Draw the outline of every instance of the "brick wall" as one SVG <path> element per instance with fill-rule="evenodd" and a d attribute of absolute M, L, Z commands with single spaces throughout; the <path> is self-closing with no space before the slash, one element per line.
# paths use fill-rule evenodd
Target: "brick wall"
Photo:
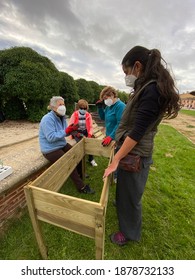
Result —
<path fill-rule="evenodd" d="M 3 226 L 7 220 L 8 219 L 14 217 L 19 210 L 23 209 L 26 205 L 25 195 L 24 192 L 23 187 L 24 189 L 24 185 L 22 185 L 20 186 L 15 188 L 8 191 L 7 193 L 1 194 L 0 199 L 0 228 L 3 227 Z"/>
<path fill-rule="evenodd" d="M 31 178 L 26 178 L 27 181 L 22 183 L 18 186 L 13 187 L 9 189 L 5 192 L 0 194 L 0 230 L 5 225 L 8 219 L 16 217 L 17 214 L 26 207 L 26 200 L 24 190 L 24 186 L 28 184 L 30 180 L 31 181 L 34 181 L 41 173 L 47 169 L 48 165 L 46 165 L 36 173 L 32 175 L 31 174 Z"/>

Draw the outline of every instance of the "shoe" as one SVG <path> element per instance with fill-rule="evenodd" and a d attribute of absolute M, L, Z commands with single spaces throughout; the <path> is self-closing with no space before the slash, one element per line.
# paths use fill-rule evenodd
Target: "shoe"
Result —
<path fill-rule="evenodd" d="M 110 237 L 111 242 L 116 244 L 120 246 L 126 245 L 127 244 L 129 240 L 124 236 L 122 232 L 119 231 L 119 232 L 111 234 Z"/>
<path fill-rule="evenodd" d="M 97 166 L 97 162 L 96 164 L 95 160 L 93 160 L 89 163 L 94 167 Z"/>
<path fill-rule="evenodd" d="M 91 189 L 89 185 L 85 185 L 85 187 L 79 191 L 82 193 L 87 194 L 93 194 L 96 192 L 92 189 Z"/>

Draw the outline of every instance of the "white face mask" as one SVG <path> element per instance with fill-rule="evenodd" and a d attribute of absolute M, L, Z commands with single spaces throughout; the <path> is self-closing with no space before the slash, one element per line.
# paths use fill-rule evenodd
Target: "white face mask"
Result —
<path fill-rule="evenodd" d="M 108 98 L 104 100 L 105 105 L 111 107 L 109 106 L 113 105 L 113 100 L 110 98 Z"/>
<path fill-rule="evenodd" d="M 65 105 L 61 105 L 57 108 L 56 112 L 61 116 L 65 116 L 66 110 L 66 109 Z"/>
<path fill-rule="evenodd" d="M 126 86 L 133 87 L 134 87 L 135 83 L 135 82 L 137 78 L 135 75 L 131 74 L 126 76 L 125 77 L 125 82 Z"/>
<path fill-rule="evenodd" d="M 132 74 L 134 69 L 135 64 L 132 69 L 131 74 L 125 76 L 125 82 L 126 86 L 133 87 L 134 87 L 135 83 L 135 82 L 137 78 L 136 76 Z"/>

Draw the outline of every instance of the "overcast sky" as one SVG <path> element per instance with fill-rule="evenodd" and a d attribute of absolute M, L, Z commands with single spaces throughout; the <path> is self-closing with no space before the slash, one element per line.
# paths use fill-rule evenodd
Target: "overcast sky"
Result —
<path fill-rule="evenodd" d="M 195 90 L 195 0 L 161 0 L 0 0 L 0 50 L 16 46 L 25 46 L 30 47 L 40 54 L 48 57 L 55 65 L 59 70 L 67 73 L 75 79 L 82 78 L 95 81 L 99 84 L 110 85 L 120 90 L 131 91 L 125 86 L 124 75 L 121 68 L 121 61 L 124 56 L 130 49 L 136 45 L 140 45 L 150 49 L 157 48 L 161 51 L 162 56 L 172 69 L 180 93 Z"/>

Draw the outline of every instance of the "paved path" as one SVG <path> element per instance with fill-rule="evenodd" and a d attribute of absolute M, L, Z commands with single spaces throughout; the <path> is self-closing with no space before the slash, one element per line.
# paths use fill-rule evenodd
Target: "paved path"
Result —
<path fill-rule="evenodd" d="M 195 117 L 191 116 L 181 113 L 179 113 L 178 117 L 173 119 L 167 120 L 163 120 L 163 122 L 161 123 L 169 125 L 173 127 L 178 131 L 185 136 L 194 144 L 195 144 Z"/>
<path fill-rule="evenodd" d="M 7 147 L 1 148 L 0 153 L 0 157 L 4 164 L 12 167 L 13 173 L 1 181 L 0 182 L 0 193 L 5 191 L 11 187 L 23 182 L 28 178 L 34 173 L 46 166 L 47 162 L 41 154 L 39 148 L 38 137 L 16 144 L 11 145 Z"/>
<path fill-rule="evenodd" d="M 27 122 L 21 122 L 7 121 L 0 124 L 0 160 L 3 161 L 3 165 L 12 167 L 13 173 L 7 177 L 0 181 L 0 193 L 4 192 L 12 187 L 16 186 L 28 180 L 35 174 L 39 171 L 48 166 L 49 162 L 44 158 L 40 151 L 38 137 L 39 123 L 35 124 Z M 67 142 L 73 145 L 75 142 L 67 136 Z"/>

